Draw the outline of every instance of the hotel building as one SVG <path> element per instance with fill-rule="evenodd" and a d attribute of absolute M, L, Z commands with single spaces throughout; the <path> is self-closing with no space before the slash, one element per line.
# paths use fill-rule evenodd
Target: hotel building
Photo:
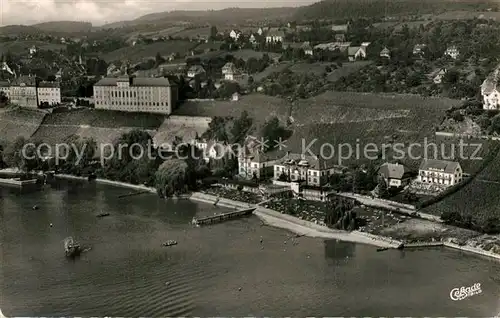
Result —
<path fill-rule="evenodd" d="M 153 78 L 125 77 L 123 78 L 103 78 L 94 85 L 94 92 L 95 108 L 131 112 L 146 112 L 153 113 L 170 114 L 177 100 L 178 96 L 177 86 L 169 81 L 167 78 Z"/>
<path fill-rule="evenodd" d="M 461 167 L 459 163 L 455 162 L 439 160 L 435 160 L 427 159 L 422 162 L 419 169 L 419 181 L 425 183 L 429 183 L 438 185 L 451 186 L 456 184 L 462 181 L 463 176 L 463 172 Z"/>
<path fill-rule="evenodd" d="M 48 105 L 57 105 L 61 103 L 61 91 L 58 82 L 51 82 L 43 81 L 39 83 L 37 90 L 38 100 L 38 104 L 41 105 L 44 103 L 48 103 Z"/>
<path fill-rule="evenodd" d="M 37 94 L 37 90 L 35 77 L 27 76 L 21 76 L 11 83 L 9 90 L 9 98 L 11 103 L 23 107 L 38 108 Z"/>

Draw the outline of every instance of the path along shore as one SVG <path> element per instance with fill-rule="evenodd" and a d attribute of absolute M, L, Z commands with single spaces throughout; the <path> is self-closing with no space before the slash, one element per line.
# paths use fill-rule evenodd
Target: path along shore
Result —
<path fill-rule="evenodd" d="M 385 237 L 357 231 L 349 232 L 331 229 L 315 223 L 307 221 L 263 207 L 258 204 L 254 205 L 248 203 L 227 199 L 204 193 L 196 192 L 191 195 L 190 200 L 212 204 L 216 202 L 218 206 L 239 209 L 251 207 L 256 207 L 254 214 L 262 220 L 267 225 L 287 230 L 296 234 L 311 237 L 340 240 L 355 243 L 366 244 L 384 248 L 397 248 L 402 242 Z M 495 259 L 500 260 L 500 254 L 493 253 L 479 248 L 465 245 L 460 245 L 449 242 L 443 242 L 443 246 Z M 147 191 L 152 193 L 156 193 L 156 189 L 142 185 L 135 185 L 127 183 L 97 178 L 95 182 L 142 191 Z M 63 174 L 54 175 L 59 178 L 79 180 L 87 180 L 87 178 Z M 428 247 L 433 247 L 436 245 L 431 243 Z M 424 244 L 420 247 L 425 247 L 428 245 Z"/>

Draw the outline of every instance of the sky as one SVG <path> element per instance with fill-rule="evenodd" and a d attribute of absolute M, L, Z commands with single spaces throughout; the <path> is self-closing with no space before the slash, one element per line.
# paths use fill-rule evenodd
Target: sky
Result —
<path fill-rule="evenodd" d="M 205 0 L 0 0 L 0 26 L 19 24 L 27 25 L 47 21 L 61 21 L 65 20 L 90 22 L 95 26 L 118 21 L 131 20 L 145 14 L 174 10 L 203 10 L 212 9 L 216 10 L 231 7 L 251 8 L 266 7 L 297 6 L 316 2 L 316 0 L 240 0 L 219 0 L 215 1 Z"/>

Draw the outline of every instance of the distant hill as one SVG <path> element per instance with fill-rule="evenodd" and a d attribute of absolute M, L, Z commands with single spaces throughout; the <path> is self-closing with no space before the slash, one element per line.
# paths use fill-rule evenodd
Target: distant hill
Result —
<path fill-rule="evenodd" d="M 32 26 L 40 30 L 48 33 L 55 32 L 77 33 L 84 32 L 90 32 L 92 29 L 92 24 L 88 22 L 64 21 L 54 21 L 50 22 L 46 22 L 32 25 Z"/>
<path fill-rule="evenodd" d="M 376 17 L 410 15 L 416 15 L 432 13 L 438 14 L 450 10 L 485 11 L 490 8 L 499 8 L 498 2 L 493 0 L 325 0 L 306 6 L 300 7 L 295 14 L 295 19 L 299 20 L 304 19 L 321 19 L 325 18 L 334 19 L 345 19 L 359 17 Z"/>
<path fill-rule="evenodd" d="M 111 28 L 142 25 L 147 24 L 170 23 L 175 22 L 183 22 L 199 24 L 214 24 L 218 25 L 227 24 L 236 24 L 247 21 L 260 22 L 278 20 L 282 19 L 285 20 L 292 18 L 298 8 L 286 7 L 280 8 L 231 8 L 219 10 L 197 11 L 175 11 L 154 13 L 145 15 L 133 20 L 116 22 L 108 24 L 102 26 L 102 28 Z"/>
<path fill-rule="evenodd" d="M 27 35 L 33 35 L 40 34 L 41 30 L 37 28 L 32 26 L 18 25 L 7 25 L 9 26 L 0 27 L 0 36 L 6 36 Z"/>

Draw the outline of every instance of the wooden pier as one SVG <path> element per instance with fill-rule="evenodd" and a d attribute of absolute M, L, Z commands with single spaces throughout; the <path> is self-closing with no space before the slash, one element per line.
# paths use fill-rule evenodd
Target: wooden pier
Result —
<path fill-rule="evenodd" d="M 414 243 L 404 244 L 404 249 L 415 248 L 433 247 L 437 247 L 444 246 L 443 242 L 424 242 L 422 243 Z"/>
<path fill-rule="evenodd" d="M 193 218 L 193 224 L 198 225 L 196 226 L 215 224 L 213 223 L 218 223 L 242 217 L 250 216 L 257 209 L 255 208 L 251 208 L 247 209 L 239 210 L 238 211 L 220 214 L 212 216 L 201 218 L 199 219 Z"/>

